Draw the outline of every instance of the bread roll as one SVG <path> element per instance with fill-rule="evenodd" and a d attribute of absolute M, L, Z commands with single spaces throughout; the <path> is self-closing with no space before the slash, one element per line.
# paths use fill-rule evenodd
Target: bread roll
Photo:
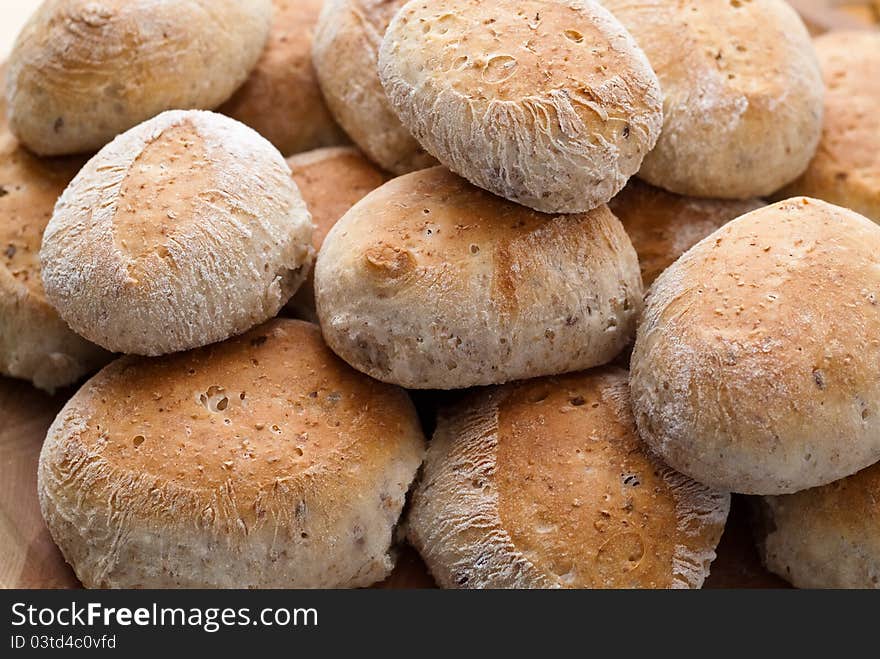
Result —
<path fill-rule="evenodd" d="M 816 200 L 797 198 L 760 209 L 731 222 L 696 245 L 657 279 L 648 295 L 632 358 L 633 403 L 641 436 L 670 466 L 704 483 L 726 490 L 750 494 L 785 494 L 835 481 L 880 460 L 880 351 L 880 227 L 853 212 Z"/>
<path fill-rule="evenodd" d="M 457 407 L 441 415 L 407 521 L 408 535 L 441 586 L 475 588 L 699 588 L 708 574 L 729 508 L 730 498 L 669 469 L 649 453 L 637 435 L 630 408 L 626 371 L 606 369 L 592 372 L 523 382 L 477 392 Z"/>
<path fill-rule="evenodd" d="M 609 203 L 609 207 L 622 223 L 638 254 L 644 283 L 647 287 L 668 267 L 697 242 L 730 221 L 746 213 L 761 208 L 765 204 L 759 200 L 713 200 L 680 196 L 649 185 L 633 178 L 624 190 Z"/>
<path fill-rule="evenodd" d="M 288 155 L 322 147 L 346 143 L 346 137 L 333 119 L 326 106 L 313 69 L 311 55 L 313 32 L 324 0 L 273 0 L 274 13 L 272 27 L 265 50 L 245 83 L 218 111 L 249 125 L 275 145 L 283 154 Z"/>
<path fill-rule="evenodd" d="M 222 115 L 199 111 L 170 111 L 138 126 L 115 139 L 88 162 L 60 198 L 44 235 L 41 252 L 42 280 L 49 300 L 75 331 L 111 351 L 156 355 L 205 345 L 242 332 L 276 315 L 304 280 L 312 261 L 311 219 L 283 158 L 267 141 L 247 127 Z"/>
<path fill-rule="evenodd" d="M 408 488 L 420 464 L 425 443 L 412 405 L 404 391 L 377 383 L 349 369 L 323 346 L 317 326 L 298 321 L 275 320 L 222 344 L 154 360 L 127 356 L 111 364 L 86 384 L 61 411 L 49 431 L 40 457 L 38 480 L 41 508 L 52 535 L 85 587 L 122 588 L 220 587 L 227 588 L 363 587 L 387 577 L 394 565 L 393 536 Z"/>
<path fill-rule="evenodd" d="M 216 108 L 244 82 L 266 43 L 271 21 L 271 0 L 180 0 L 173 2 L 141 0 L 44 0 L 20 33 L 9 59 L 8 95 L 11 130 L 29 148 L 42 156 L 94 152 L 120 133 L 168 109 Z"/>
<path fill-rule="evenodd" d="M 109 360 L 109 355 L 70 330 L 46 299 L 41 282 L 38 255 L 42 235 L 57 198 L 82 165 L 79 159 L 38 159 L 23 148 L 8 134 L 0 131 L 0 373 L 32 381 L 36 386 L 49 392 L 72 383 Z"/>
<path fill-rule="evenodd" d="M 386 179 L 384 173 L 371 164 L 356 148 L 335 147 L 315 150 L 297 155 L 287 159 L 295 181 L 311 213 L 315 226 L 312 238 L 312 244 L 316 252 L 321 248 L 325 237 L 334 224 L 357 202 L 370 192 L 384 183 Z M 310 270 L 307 280 L 299 289 L 289 305 L 293 311 L 308 320 L 315 320 L 314 282 L 313 271 Z"/>
<path fill-rule="evenodd" d="M 825 122 L 818 150 L 805 174 L 785 190 L 784 195 L 803 194 L 819 198 L 855 210 L 880 224 L 880 118 L 878 112 L 880 98 L 880 31 L 830 32 L 815 41 L 827 87 L 825 102 Z"/>
<path fill-rule="evenodd" d="M 318 256 L 315 273 L 317 311 L 325 338 L 334 351 L 356 368 L 380 380 L 415 389 L 454 389 L 585 369 L 611 361 L 632 338 L 643 294 L 636 254 L 619 221 L 604 207 L 576 216 L 547 216 L 501 199 L 472 186 L 440 166 L 407 175 L 386 184 L 359 202 L 331 229 Z"/>
<path fill-rule="evenodd" d="M 380 49 L 379 74 L 393 108 L 425 149 L 453 171 L 486 190 L 539 211 L 573 213 L 589 211 L 609 201 L 638 170 L 646 153 L 655 145 L 663 121 L 659 83 L 643 52 L 618 21 L 593 0 L 449 0 L 440 4 L 412 0 L 394 17 Z"/>
<path fill-rule="evenodd" d="M 760 504 L 759 549 L 763 560 L 770 570 L 800 588 L 880 588 L 880 463 L 849 477 L 824 486 L 784 496 L 765 497 Z"/>
<path fill-rule="evenodd" d="M 807 31 L 798 15 L 784 0 L 751 0 L 747 2 L 724 0 L 648 0 L 640 2 L 625 0 L 602 0 L 645 50 L 659 78 L 664 97 L 664 127 L 656 148 L 646 157 L 639 176 L 655 185 L 683 195 L 736 199 L 769 195 L 799 176 L 807 166 L 818 144 L 822 121 L 823 85 L 816 57 Z"/>
<path fill-rule="evenodd" d="M 313 49 L 314 67 L 327 104 L 335 118 L 351 138 L 367 156 L 381 167 L 396 174 L 403 174 L 435 165 L 436 161 L 425 153 L 418 143 L 401 123 L 389 105 L 377 73 L 377 62 L 379 46 L 389 23 L 395 13 L 408 0 L 326 0 L 317 25 Z"/>

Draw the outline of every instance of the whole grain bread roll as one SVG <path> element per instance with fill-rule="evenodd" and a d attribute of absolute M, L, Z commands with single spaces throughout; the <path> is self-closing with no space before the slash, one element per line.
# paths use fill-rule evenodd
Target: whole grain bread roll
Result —
<path fill-rule="evenodd" d="M 809 195 L 852 209 L 880 223 L 880 96 L 880 32 L 875 31 L 829 32 L 816 39 L 815 43 L 826 84 L 824 128 L 817 152 L 804 175 L 785 189 L 781 195 Z"/>
<path fill-rule="evenodd" d="M 311 50 L 314 31 L 324 0 L 272 0 L 274 10 L 272 26 L 268 41 L 262 55 L 247 80 L 218 111 L 234 118 L 253 128 L 275 145 L 282 154 L 289 155 L 323 147 L 346 143 L 346 136 L 333 119 L 324 101 L 312 64 Z"/>
<path fill-rule="evenodd" d="M 641 436 L 670 466 L 708 485 L 745 494 L 782 494 L 822 485 L 849 475 L 880 460 L 880 272 L 880 227 L 854 212 L 816 200 L 796 198 L 754 211 L 730 223 L 697 244 L 656 280 L 649 293 L 631 361 L 633 403 Z"/>
<path fill-rule="evenodd" d="M 38 255 L 43 232 L 51 216 L 56 200 L 84 162 L 79 158 L 39 159 L 20 146 L 14 138 L 0 128 L 0 374 L 29 380 L 36 386 L 50 392 L 74 382 L 87 373 L 103 365 L 111 355 L 72 332 L 46 299 L 41 281 Z"/>
<path fill-rule="evenodd" d="M 311 219 L 283 158 L 270 143 L 246 126 L 219 114 L 200 111 L 169 111 L 124 133 L 93 157 L 65 190 L 44 233 L 41 251 L 42 280 L 48 298 L 72 329 L 110 351 L 156 355 L 199 347 L 238 334 L 276 315 L 305 279 L 313 258 Z"/>
<path fill-rule="evenodd" d="M 287 159 L 295 181 L 312 216 L 315 226 L 312 236 L 312 244 L 316 252 L 320 249 L 327 234 L 335 223 L 357 202 L 386 181 L 386 175 L 378 169 L 354 147 L 331 147 L 299 154 Z M 301 318 L 316 322 L 314 291 L 314 272 L 310 269 L 308 277 L 287 306 Z"/>
<path fill-rule="evenodd" d="M 546 216 L 480 190 L 440 166 L 394 179 L 360 201 L 331 229 L 319 254 L 315 270 L 316 304 L 324 336 L 331 348 L 354 367 L 378 379 L 414 389 L 454 389 L 585 369 L 611 361 L 633 337 L 642 299 L 642 286 L 636 254 L 620 223 L 604 205 L 588 213 L 568 216 Z"/>
<path fill-rule="evenodd" d="M 738 199 L 769 195 L 798 177 L 806 168 L 818 144 L 821 129 L 824 85 L 809 34 L 796 12 L 784 0 L 750 0 L 746 2 L 723 0 L 649 0 L 638 2 L 627 0 L 601 0 L 632 34 L 648 56 L 663 89 L 664 125 L 655 149 L 645 159 L 639 175 L 652 184 L 686 196 Z"/>
<path fill-rule="evenodd" d="M 39 459 L 38 480 L 41 509 L 54 539 L 86 588 L 323 588 L 367 586 L 386 577 L 394 567 L 394 532 L 408 489 L 422 460 L 424 441 L 412 403 L 402 390 L 375 382 L 348 368 L 325 347 L 316 326 L 298 321 L 274 320 L 226 343 L 157 359 L 123 357 L 97 374 L 64 406 L 49 431 Z"/>
<path fill-rule="evenodd" d="M 245 80 L 259 58 L 269 34 L 272 9 L 270 0 L 179 0 L 171 3 L 151 0 L 44 0 L 22 30 L 10 56 L 6 92 L 9 103 L 9 121 L 12 131 L 30 149 L 42 156 L 94 152 L 122 132 L 168 109 L 213 109 L 229 98 Z"/>
<path fill-rule="evenodd" d="M 436 161 L 427 154 L 400 121 L 389 105 L 377 73 L 378 50 L 385 32 L 393 16 L 408 0 L 326 0 L 316 28 L 313 49 L 313 57 L 316 73 L 327 104 L 335 118 L 351 138 L 368 157 L 384 169 L 396 174 L 403 174 L 436 165 Z"/>
<path fill-rule="evenodd" d="M 876 464 L 847 478 L 819 487 L 789 495 L 764 497 L 758 505 L 758 549 L 767 568 L 799 588 L 880 589 L 880 464 Z"/>
<path fill-rule="evenodd" d="M 651 454 L 638 437 L 630 408 L 626 371 L 615 368 L 512 384 L 472 393 L 465 401 L 441 414 L 407 518 L 408 537 L 443 588 L 699 588 L 707 575 L 729 511 L 730 495 L 701 485 L 667 467 Z"/>
<path fill-rule="evenodd" d="M 638 254 L 644 283 L 647 288 L 668 267 L 693 245 L 731 220 L 763 206 L 763 202 L 757 199 L 747 200 L 729 200 L 707 199 L 680 196 L 652 186 L 637 179 L 632 179 L 623 190 L 608 205 L 612 212 L 620 219 Z"/>
<path fill-rule="evenodd" d="M 658 138 L 662 122 L 661 94 L 656 75 L 632 37 L 609 12 L 592 0 L 451 0 L 437 4 L 413 0 L 402 8 L 388 28 L 379 55 L 379 75 L 392 106 L 425 149 L 453 171 L 486 190 L 542 212 L 584 213 L 609 201 L 637 171 Z"/>

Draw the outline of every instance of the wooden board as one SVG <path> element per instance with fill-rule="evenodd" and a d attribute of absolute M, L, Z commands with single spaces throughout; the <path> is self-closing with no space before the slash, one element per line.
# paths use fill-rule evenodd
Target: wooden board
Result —
<path fill-rule="evenodd" d="M 21 382 L 0 377 L 0 588 L 65 588 L 78 587 L 78 582 L 53 543 L 40 514 L 36 486 L 36 467 L 40 449 L 48 427 L 70 393 L 66 392 L 51 397 Z"/>

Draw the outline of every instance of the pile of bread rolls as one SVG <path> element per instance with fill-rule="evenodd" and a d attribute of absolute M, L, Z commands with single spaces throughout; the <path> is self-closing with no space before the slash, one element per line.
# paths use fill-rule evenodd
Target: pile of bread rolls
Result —
<path fill-rule="evenodd" d="M 757 543 L 767 567 L 798 587 L 880 587 L 880 225 L 880 32 L 831 33 L 813 41 L 795 10 L 782 0 L 410 0 L 45 0 L 24 27 L 6 64 L 0 145 L 0 371 L 48 390 L 69 386 L 102 366 L 70 399 L 49 430 L 39 462 L 40 508 L 55 541 L 85 587 L 361 587 L 388 577 L 404 541 L 416 548 L 439 585 L 452 588 L 700 588 L 709 573 L 734 493 L 752 495 Z M 418 412 L 407 390 L 422 390 Z"/>

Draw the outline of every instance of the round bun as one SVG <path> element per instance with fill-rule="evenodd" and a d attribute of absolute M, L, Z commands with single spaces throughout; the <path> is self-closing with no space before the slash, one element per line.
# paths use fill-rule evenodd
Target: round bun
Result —
<path fill-rule="evenodd" d="M 249 125 L 275 145 L 283 154 L 287 155 L 346 142 L 345 135 L 333 119 L 326 106 L 313 69 L 311 54 L 313 32 L 324 0 L 273 0 L 274 11 L 272 28 L 266 48 L 246 82 L 218 111 Z"/>
<path fill-rule="evenodd" d="M 335 147 L 316 150 L 296 155 L 287 159 L 295 181 L 312 216 L 315 226 L 312 236 L 312 244 L 316 252 L 320 249 L 327 234 L 335 223 L 357 202 L 386 181 L 386 176 L 361 154 L 357 149 L 349 147 Z M 315 320 L 314 281 L 313 273 L 311 269 L 307 279 L 290 302 L 291 310 L 310 320 Z"/>
<path fill-rule="evenodd" d="M 378 379 L 415 389 L 454 389 L 585 369 L 611 361 L 632 339 L 642 300 L 642 286 L 636 253 L 618 220 L 603 206 L 586 214 L 549 217 L 477 189 L 441 166 L 410 174 L 389 182 L 355 205 L 330 231 L 319 254 L 315 271 L 315 289 L 318 314 L 327 344 L 354 367 Z"/>
<path fill-rule="evenodd" d="M 880 224 L 880 117 L 878 110 L 880 103 L 880 32 L 872 31 L 831 32 L 816 39 L 815 44 L 822 67 L 826 85 L 824 129 L 816 154 L 805 174 L 783 192 L 786 196 L 800 194 L 816 197 L 855 210 Z"/>
<path fill-rule="evenodd" d="M 44 235 L 41 254 L 43 284 L 49 300 L 75 332 L 114 352 L 155 355 L 187 349 L 226 339 L 276 315 L 306 277 L 312 258 L 310 217 L 283 158 L 270 144 L 251 129 L 222 115 L 199 111 L 169 111 L 121 135 L 89 161 L 60 198 Z"/>
<path fill-rule="evenodd" d="M 693 245 L 731 220 L 764 206 L 764 202 L 757 200 L 713 200 L 680 196 L 649 185 L 633 178 L 624 190 L 609 203 L 609 207 L 622 223 L 638 254 L 644 283 L 647 288 L 668 267 Z"/>
<path fill-rule="evenodd" d="M 664 126 L 656 148 L 646 157 L 639 175 L 652 184 L 683 195 L 724 198 L 746 198 L 771 194 L 800 175 L 806 168 L 818 144 L 821 129 L 824 86 L 810 36 L 794 9 L 784 0 L 751 0 L 743 3 L 726 0 L 647 1 L 603 0 L 603 4 L 625 25 L 645 51 L 658 76 L 664 96 Z"/>
<path fill-rule="evenodd" d="M 844 479 L 824 486 L 784 496 L 765 497 L 759 505 L 758 546 L 764 562 L 769 569 L 799 588 L 820 588 L 853 589 L 880 588 L 880 463 Z"/>
<path fill-rule="evenodd" d="M 695 246 L 658 278 L 649 292 L 632 359 L 633 402 L 641 436 L 669 465 L 699 481 L 726 490 L 750 494 L 785 494 L 835 481 L 880 460 L 880 269 L 880 227 L 856 213 L 816 200 L 798 198 L 768 206 L 733 221 Z"/>
<path fill-rule="evenodd" d="M 393 108 L 425 149 L 453 171 L 488 191 L 542 212 L 587 212 L 610 200 L 638 170 L 646 153 L 654 146 L 662 125 L 661 94 L 656 75 L 631 36 L 609 12 L 591 0 L 450 0 L 437 4 L 412 0 L 395 16 L 384 38 L 379 59 L 379 74 Z"/>
<path fill-rule="evenodd" d="M 211 109 L 221 104 L 243 83 L 260 56 L 269 33 L 272 9 L 270 0 L 178 0 L 172 3 L 149 0 L 48 0 L 42 3 L 22 30 L 10 55 L 7 88 L 11 129 L 26 146 L 42 156 L 94 152 L 118 134 L 168 109 L 185 108 Z"/>
<path fill-rule="evenodd" d="M 316 326 L 298 321 L 275 320 L 222 344 L 158 359 L 125 357 L 108 366 L 85 385 L 61 411 L 49 431 L 39 460 L 38 481 L 41 509 L 52 536 L 86 588 L 168 588 L 191 587 L 252 588 L 360 587 L 385 578 L 394 566 L 393 535 L 410 484 L 420 464 L 424 442 L 415 412 L 405 392 L 355 373 L 325 348 Z"/>
<path fill-rule="evenodd" d="M 674 472 L 651 455 L 638 437 L 629 404 L 627 373 L 619 369 L 604 370 L 517 383 L 475 393 L 453 409 L 441 414 L 407 520 L 408 536 L 441 586 L 476 588 L 699 588 L 707 575 L 729 511 L 730 497 Z"/>
<path fill-rule="evenodd" d="M 335 118 L 351 138 L 371 160 L 392 173 L 403 174 L 435 165 L 436 161 L 424 152 L 390 107 L 378 76 L 377 67 L 378 50 L 387 27 L 393 16 L 408 0 L 325 0 L 314 38 L 313 57 L 315 70 L 327 104 Z"/>
<path fill-rule="evenodd" d="M 37 387 L 50 391 L 69 384 L 102 365 L 109 359 L 109 355 L 70 330 L 46 299 L 41 282 L 38 254 L 43 233 L 57 199 L 83 163 L 78 159 L 41 160 L 31 155 L 8 134 L 0 133 L 0 374 L 31 380 Z"/>

